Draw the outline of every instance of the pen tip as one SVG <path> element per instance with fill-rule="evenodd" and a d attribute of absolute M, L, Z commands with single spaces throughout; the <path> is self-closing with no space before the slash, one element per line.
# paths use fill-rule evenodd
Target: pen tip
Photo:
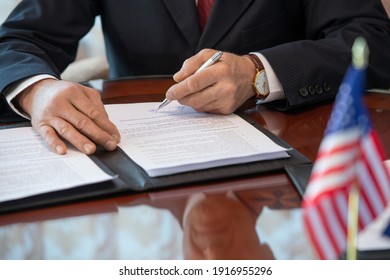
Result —
<path fill-rule="evenodd" d="M 170 101 L 166 99 L 158 106 L 158 109 L 157 107 L 156 111 L 164 107 L 170 103 L 172 101 Z"/>

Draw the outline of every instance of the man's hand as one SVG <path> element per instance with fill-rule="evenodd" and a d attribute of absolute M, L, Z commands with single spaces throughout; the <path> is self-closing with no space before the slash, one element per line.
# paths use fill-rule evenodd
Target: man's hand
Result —
<path fill-rule="evenodd" d="M 38 132 L 53 151 L 59 154 L 65 154 L 67 149 L 64 139 L 74 145 L 77 149 L 86 154 L 93 154 L 96 149 L 96 144 L 101 146 L 110 151 L 116 149 L 117 145 L 120 140 L 120 134 L 114 124 L 109 121 L 108 116 L 105 110 L 98 91 L 78 84 L 64 81 L 59 81 L 52 79 L 46 79 L 33 84 L 16 97 L 19 105 L 31 118 L 31 122 L 34 129 Z"/>
<path fill-rule="evenodd" d="M 247 100 L 255 95 L 252 85 L 252 81 L 255 74 L 255 69 L 253 64 L 248 57 L 235 55 L 230 53 L 224 53 L 219 61 L 212 65 L 197 73 L 194 72 L 208 59 L 217 51 L 209 49 L 205 49 L 185 61 L 180 71 L 175 74 L 173 78 L 178 83 L 172 86 L 167 92 L 167 100 L 178 100 L 179 103 L 190 106 L 199 111 L 223 114 L 229 114 L 233 112 L 243 104 Z"/>

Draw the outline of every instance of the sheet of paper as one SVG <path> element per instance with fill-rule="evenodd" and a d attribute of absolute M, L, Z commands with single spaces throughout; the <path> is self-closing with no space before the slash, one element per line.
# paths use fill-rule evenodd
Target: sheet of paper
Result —
<path fill-rule="evenodd" d="M 89 157 L 69 147 L 67 155 L 58 155 L 50 151 L 41 138 L 31 127 L 21 127 L 23 128 L 6 129 L 0 130 L 0 202 L 16 199 L 43 193 L 56 191 L 73 187 L 105 181 L 113 178 L 100 169 Z"/>
<path fill-rule="evenodd" d="M 173 102 L 160 111 L 154 111 L 160 103 L 141 103 L 106 105 L 106 109 L 112 121 L 116 124 L 122 135 L 122 140 L 119 147 L 152 177 L 233 164 L 280 158 L 289 156 L 285 148 L 279 146 L 257 129 L 235 114 L 227 115 L 222 115 L 199 113 L 187 106 L 183 106 L 176 102 Z"/>

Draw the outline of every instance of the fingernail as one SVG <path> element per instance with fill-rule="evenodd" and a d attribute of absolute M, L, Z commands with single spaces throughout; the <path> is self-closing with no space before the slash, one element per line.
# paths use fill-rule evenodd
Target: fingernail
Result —
<path fill-rule="evenodd" d="M 179 81 L 177 80 L 180 76 L 182 71 L 181 70 L 181 69 L 173 75 L 173 79 L 177 82 Z"/>
<path fill-rule="evenodd" d="M 83 147 L 86 154 L 92 154 L 94 151 L 94 146 L 91 144 L 84 144 Z"/>
<path fill-rule="evenodd" d="M 59 154 L 64 154 L 65 153 L 65 149 L 60 145 L 57 145 L 55 148 L 56 153 Z"/>
<path fill-rule="evenodd" d="M 115 150 L 117 146 L 117 142 L 110 140 L 108 141 L 107 141 L 105 146 L 106 150 L 113 151 L 111 150 Z"/>

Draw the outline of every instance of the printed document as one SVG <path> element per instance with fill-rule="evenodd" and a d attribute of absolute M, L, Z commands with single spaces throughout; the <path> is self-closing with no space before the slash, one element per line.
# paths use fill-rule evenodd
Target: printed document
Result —
<path fill-rule="evenodd" d="M 122 135 L 120 147 L 129 157 L 146 171 L 149 176 L 154 177 L 173 174 L 182 172 L 256 161 L 289 157 L 286 149 L 278 145 L 260 131 L 237 115 L 220 115 L 204 113 L 199 113 L 190 107 L 181 105 L 177 102 L 173 102 L 159 111 L 155 110 L 160 103 L 153 102 L 149 103 L 140 103 L 105 105 L 106 109 L 112 122 L 116 124 Z"/>
<path fill-rule="evenodd" d="M 50 151 L 39 135 L 35 132 L 32 127 L 17 128 L 0 130 L 0 202 L 21 198 L 33 195 L 56 191 L 78 186 L 105 181 L 113 178 L 100 169 L 90 158 L 82 153 L 77 151 L 72 147 L 68 147 L 68 151 L 66 155 L 58 155 Z"/>
<path fill-rule="evenodd" d="M 153 177 L 234 164 L 288 157 L 286 149 L 277 145 L 260 131 L 235 114 L 227 116 L 203 113 L 199 113 L 187 106 L 183 106 L 175 101 L 160 111 L 154 111 L 160 103 L 141 103 L 106 105 L 107 112 L 120 131 L 122 136 L 119 146 L 133 161 L 146 171 L 149 176 Z M 91 184 L 114 179 L 115 177 L 108 175 L 90 158 L 69 145 L 67 155 L 58 155 L 51 151 L 38 134 L 30 127 L 0 129 L 0 202 Z"/>

